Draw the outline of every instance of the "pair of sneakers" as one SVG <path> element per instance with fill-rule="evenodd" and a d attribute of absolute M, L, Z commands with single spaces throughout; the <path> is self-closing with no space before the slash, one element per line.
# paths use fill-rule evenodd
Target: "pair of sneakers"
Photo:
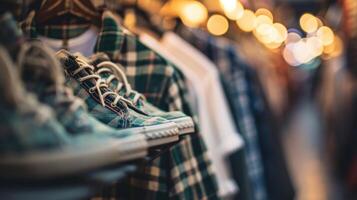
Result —
<path fill-rule="evenodd" d="M 55 54 L 62 64 L 66 74 L 66 85 L 73 89 L 75 95 L 79 97 L 85 101 L 88 107 L 89 113 L 103 123 L 112 127 L 120 129 L 128 129 L 135 133 L 139 133 L 146 136 L 150 146 L 160 145 L 179 140 L 179 135 L 194 133 L 194 124 L 192 118 L 180 112 L 163 112 L 146 101 L 144 96 L 131 89 L 122 70 L 115 64 L 109 61 L 108 57 L 103 54 L 96 54 L 87 58 L 78 53 L 72 54 L 65 50 L 61 50 Z"/>
<path fill-rule="evenodd" d="M 143 157 L 147 154 L 148 145 L 145 136 L 138 134 L 133 134 L 128 129 L 117 130 L 104 125 L 88 114 L 82 101 L 75 97 L 64 85 L 64 78 L 61 67 L 55 57 L 39 43 L 24 43 L 17 57 L 18 63 L 14 63 L 4 48 L 0 46 L 0 88 L 2 92 L 0 96 L 0 178 L 51 178 L 66 175 L 81 173 L 122 162 Z"/>

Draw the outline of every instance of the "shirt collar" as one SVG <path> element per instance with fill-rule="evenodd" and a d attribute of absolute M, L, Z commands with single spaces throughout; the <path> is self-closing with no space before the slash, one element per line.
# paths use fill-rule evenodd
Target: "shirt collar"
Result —
<path fill-rule="evenodd" d="M 102 13 L 102 21 L 100 29 L 95 47 L 94 52 L 105 52 L 111 56 L 115 55 L 120 52 L 124 41 L 125 36 L 129 32 L 121 26 L 118 17 L 110 11 L 107 10 Z M 36 38 L 40 35 L 51 38 L 59 39 L 63 39 L 76 37 L 80 35 L 86 31 L 89 27 L 88 25 L 84 25 L 72 23 L 68 26 L 60 25 L 50 25 L 42 27 L 37 26 L 34 19 L 35 11 L 31 11 L 27 18 L 23 22 L 19 23 L 25 35 L 30 38 Z"/>
<path fill-rule="evenodd" d="M 51 38 L 58 39 L 67 39 L 79 36 L 80 35 L 86 31 L 90 26 L 89 24 L 86 24 L 77 20 L 73 18 L 68 21 L 68 24 L 60 25 L 40 25 L 42 26 L 37 25 L 35 18 L 36 12 L 32 10 L 24 21 L 20 23 L 20 25 L 26 36 L 30 38 L 37 38 L 38 35 L 40 35 Z"/>
<path fill-rule="evenodd" d="M 128 33 L 128 31 L 121 26 L 119 20 L 119 18 L 110 11 L 104 11 L 103 13 L 102 20 L 102 24 L 101 28 L 99 32 L 97 42 L 94 51 L 97 52 L 103 52 L 107 54 L 111 57 L 117 55 L 121 51 L 124 41 L 125 38 Z"/>

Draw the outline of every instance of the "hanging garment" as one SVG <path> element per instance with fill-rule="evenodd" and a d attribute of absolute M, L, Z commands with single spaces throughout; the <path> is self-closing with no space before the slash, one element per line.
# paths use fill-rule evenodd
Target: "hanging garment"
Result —
<path fill-rule="evenodd" d="M 294 187 L 287 168 L 287 164 L 283 152 L 279 128 L 270 108 L 260 80 L 257 73 L 254 69 L 249 67 L 247 68 L 246 79 L 248 81 L 250 106 L 257 125 L 258 134 L 264 170 L 265 170 L 265 176 L 267 191 L 269 199 L 282 200 L 294 199 L 295 195 Z"/>
<path fill-rule="evenodd" d="M 145 34 L 140 35 L 141 41 L 175 64 L 181 70 L 192 87 L 197 98 L 198 115 L 200 130 L 205 133 L 203 138 L 208 148 L 208 154 L 212 161 L 212 167 L 217 177 L 219 189 L 219 195 L 223 197 L 231 195 L 237 192 L 237 185 L 231 177 L 229 173 L 230 170 L 226 158 L 232 153 L 243 147 L 243 141 L 236 129 L 229 111 L 227 105 L 215 66 L 203 55 L 174 33 L 170 32 L 164 35 L 160 43 L 150 36 Z"/>
<path fill-rule="evenodd" d="M 259 140 L 255 120 L 249 104 L 248 84 L 246 78 L 246 66 L 242 66 L 242 64 L 233 45 L 229 42 L 225 40 L 217 40 L 207 34 L 195 30 L 181 29 L 180 32 L 183 38 L 188 41 L 201 51 L 216 64 L 221 75 L 223 86 L 226 90 L 232 113 L 235 117 L 235 122 L 244 139 L 246 146 L 245 152 L 246 154 L 246 161 L 249 178 L 254 200 L 267 199 L 266 186 L 264 176 L 264 171 L 259 144 Z"/>
<path fill-rule="evenodd" d="M 357 180 L 356 172 L 357 168 L 357 149 L 355 143 L 357 138 L 356 131 L 357 130 L 356 125 L 357 118 L 356 114 L 357 84 L 355 77 L 351 72 L 345 63 L 343 61 L 341 56 L 333 59 L 326 61 L 324 67 L 324 71 L 322 85 L 320 89 L 321 107 L 326 123 L 324 124 L 325 132 L 327 154 L 333 177 L 340 186 L 341 199 L 355 199 L 356 196 Z"/>
<path fill-rule="evenodd" d="M 278 131 L 272 125 L 271 115 L 257 76 L 253 69 L 242 61 L 239 56 L 237 49 L 231 41 L 221 38 L 216 38 L 198 30 L 188 30 L 181 30 L 183 36 L 206 54 L 212 60 L 216 63 L 222 77 L 222 81 L 231 102 L 231 107 L 236 113 L 236 122 L 247 144 L 246 154 L 248 171 L 254 199 L 264 198 L 273 199 L 292 199 L 294 196 L 294 190 L 290 178 L 277 134 L 271 131 Z M 261 172 L 257 174 L 252 172 L 254 167 Z"/>
<path fill-rule="evenodd" d="M 111 12 L 105 11 L 102 17 L 102 26 L 99 32 L 94 52 L 103 52 L 109 55 L 111 61 L 118 63 L 125 67 L 125 72 L 129 82 L 135 90 L 145 95 L 148 101 L 163 110 L 181 110 L 186 114 L 190 115 L 191 111 L 186 100 L 186 91 L 185 80 L 182 74 L 172 65 L 163 58 L 144 45 L 137 41 L 135 37 L 122 28 L 117 19 Z M 217 188 L 216 181 L 211 169 L 210 161 L 208 158 L 205 145 L 199 133 L 189 136 L 183 136 L 180 142 L 173 146 L 161 156 L 146 166 L 142 166 L 129 180 L 127 186 L 127 198 L 136 199 L 166 199 L 170 198 L 183 199 L 196 199 L 215 198 L 217 194 Z M 36 38 L 39 35 L 52 38 L 61 38 L 59 33 L 67 32 L 73 32 L 73 35 L 78 36 L 76 33 L 82 30 L 80 25 L 77 29 L 75 25 L 60 27 L 62 26 L 47 27 L 49 31 L 37 32 L 35 21 L 34 22 L 31 15 L 23 22 L 22 26 L 25 33 L 32 38 Z M 120 194 L 117 193 L 117 189 L 125 186 L 115 186 L 101 197 L 114 198 L 121 198 Z"/>

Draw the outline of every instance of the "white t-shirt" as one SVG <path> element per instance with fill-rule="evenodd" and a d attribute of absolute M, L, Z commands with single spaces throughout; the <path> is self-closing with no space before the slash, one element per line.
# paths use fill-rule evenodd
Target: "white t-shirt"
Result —
<path fill-rule="evenodd" d="M 213 63 L 208 60 L 204 55 L 174 33 L 166 33 L 162 38 L 161 43 L 157 41 L 151 36 L 144 34 L 140 35 L 140 40 L 145 44 L 163 56 L 178 67 L 182 71 L 186 78 L 189 92 L 194 95 L 197 101 L 192 102 L 192 97 L 190 104 L 195 108 L 198 116 L 200 129 L 204 140 L 208 149 L 208 155 L 212 162 L 212 166 L 217 178 L 219 189 L 219 195 L 222 197 L 234 194 L 238 191 L 238 186 L 231 177 L 229 165 L 226 160 L 227 156 L 233 152 L 243 147 L 244 143 L 236 128 L 231 114 L 219 79 L 219 75 L 217 70 Z"/>
<path fill-rule="evenodd" d="M 93 27 L 91 28 L 90 28 L 85 32 L 77 37 L 69 39 L 68 42 L 68 50 L 72 53 L 74 53 L 79 52 L 85 56 L 90 56 L 94 53 L 94 49 L 97 39 L 98 33 L 97 28 Z M 39 36 L 39 39 L 45 43 L 51 48 L 55 51 L 60 51 L 58 50 L 63 49 L 63 40 L 50 38 L 42 36 Z"/>

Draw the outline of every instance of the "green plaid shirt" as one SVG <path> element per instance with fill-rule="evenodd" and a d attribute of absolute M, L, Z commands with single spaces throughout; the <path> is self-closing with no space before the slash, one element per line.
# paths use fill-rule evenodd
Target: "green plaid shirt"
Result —
<path fill-rule="evenodd" d="M 142 166 L 139 171 L 131 176 L 128 180 L 127 184 L 123 185 L 116 184 L 109 188 L 105 188 L 98 198 L 111 199 L 121 198 L 136 199 L 217 199 L 217 187 L 215 178 L 211 168 L 211 164 L 208 158 L 205 145 L 199 133 L 188 136 L 183 136 L 178 144 L 173 145 L 169 150 L 146 166 Z M 133 88 L 146 96 L 149 102 L 164 110 L 171 111 L 180 110 L 189 115 L 191 114 L 190 109 L 185 97 L 187 93 L 183 75 L 169 62 L 141 43 L 118 23 L 118 19 L 109 11 L 104 11 L 102 19 L 102 24 L 95 48 L 95 52 L 103 52 L 108 54 L 113 62 L 119 63 L 125 67 L 125 71 L 129 81 Z M 53 38 L 64 38 L 75 35 L 82 31 L 83 25 L 76 26 L 73 22 L 70 26 L 48 26 L 38 29 L 33 19 L 33 12 L 22 24 L 23 31 L 31 38 L 35 38 L 38 34 Z"/>

